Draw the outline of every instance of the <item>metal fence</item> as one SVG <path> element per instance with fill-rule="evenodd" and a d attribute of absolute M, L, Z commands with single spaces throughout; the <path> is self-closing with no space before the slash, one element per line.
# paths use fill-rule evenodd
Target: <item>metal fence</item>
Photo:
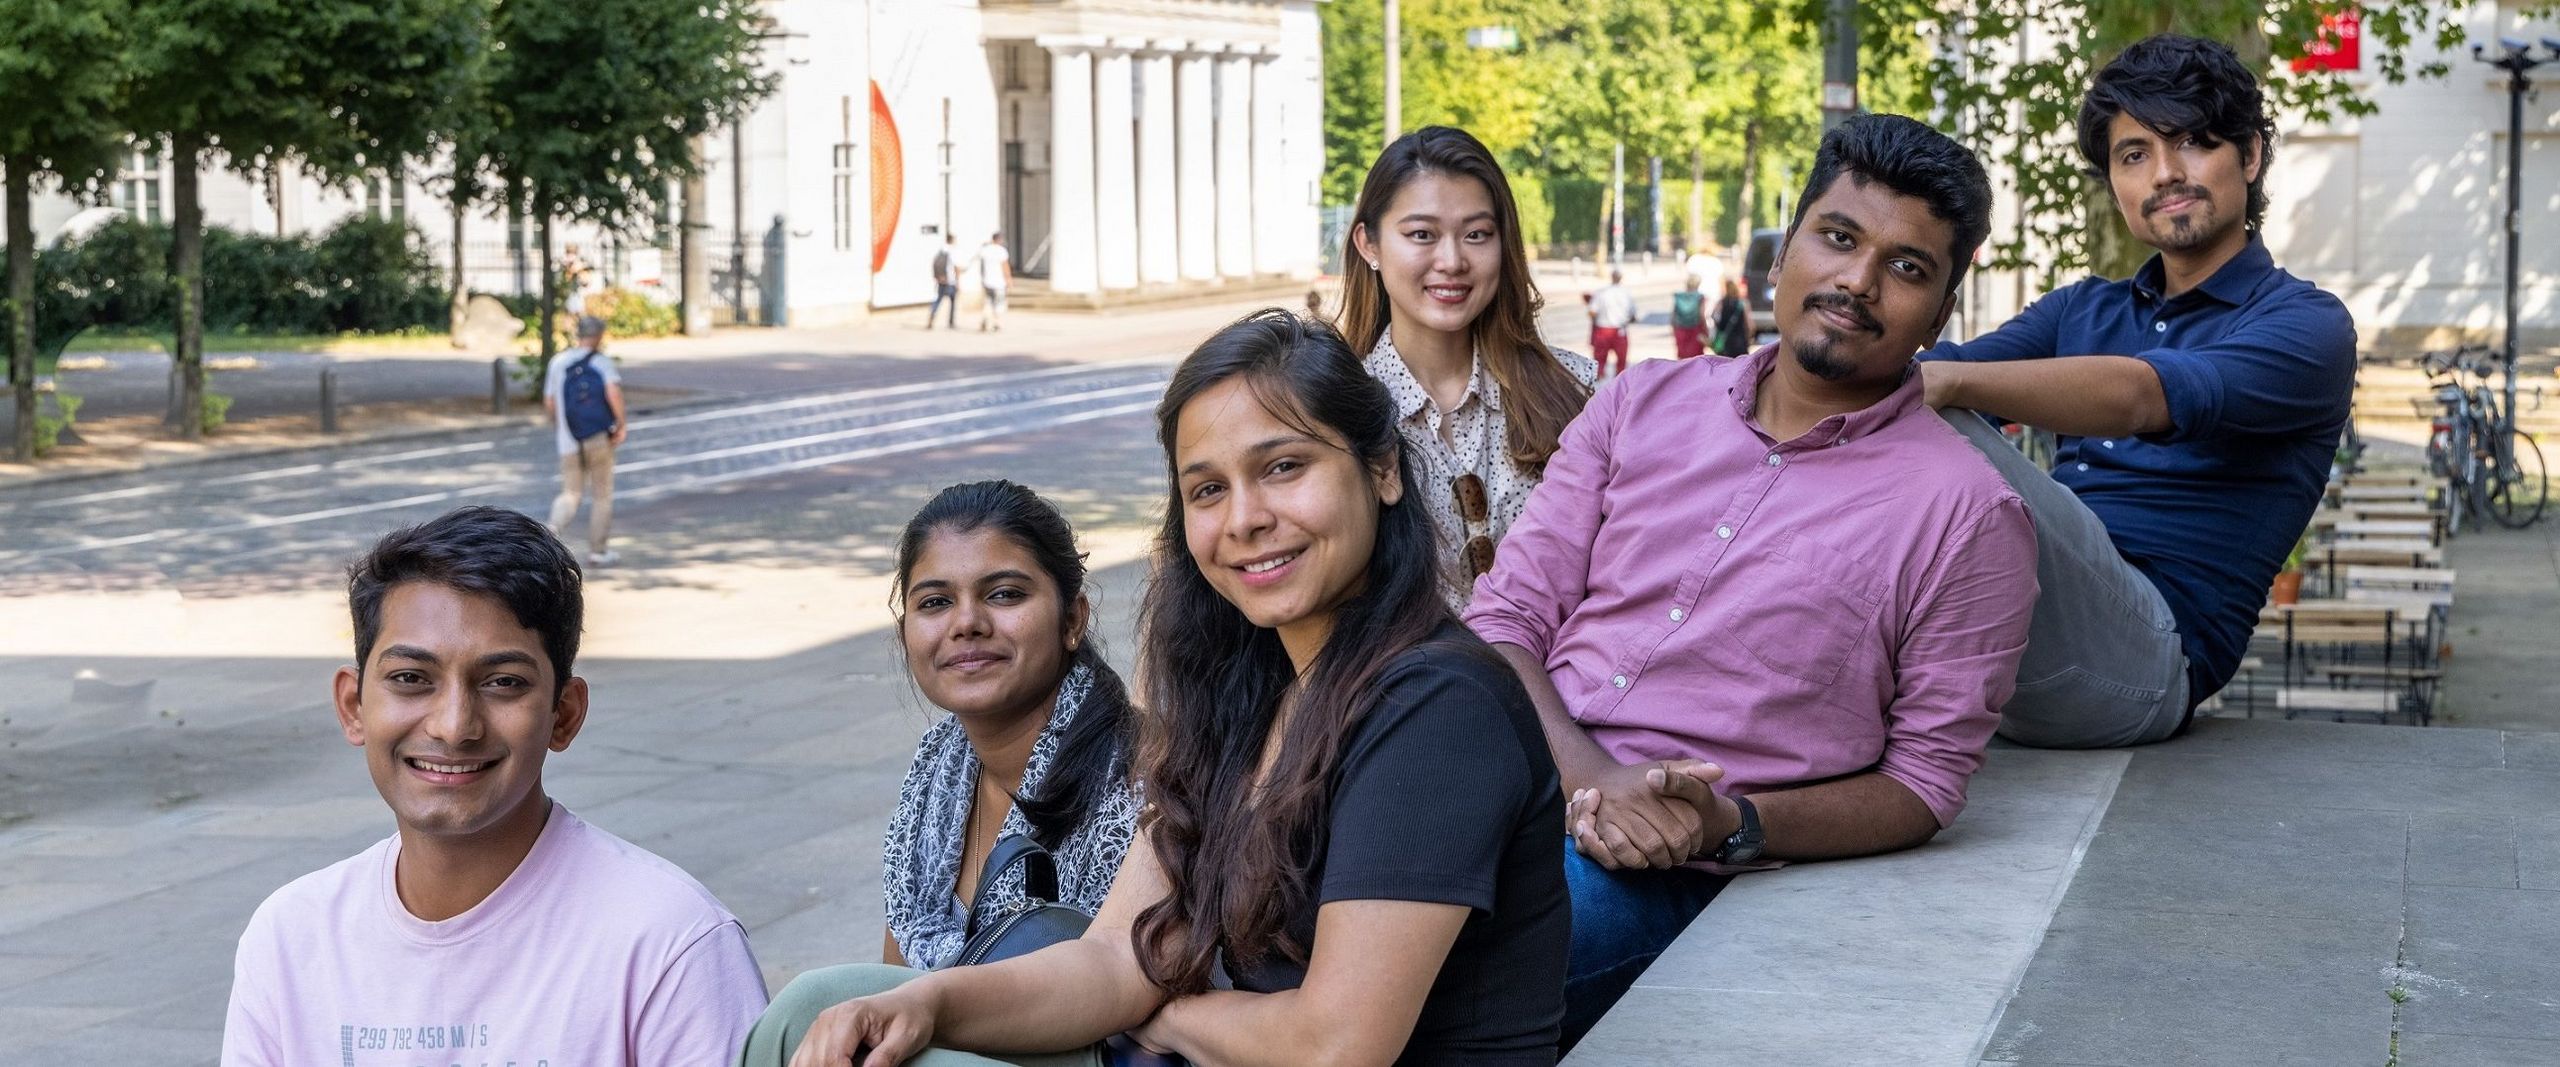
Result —
<path fill-rule="evenodd" d="M 768 242 L 765 234 L 753 234 L 742 244 L 729 231 L 713 230 L 704 233 L 703 248 L 710 275 L 709 300 L 713 309 L 725 309 L 727 322 L 744 325 L 783 325 L 787 320 L 780 242 Z M 542 284 L 539 245 L 514 246 L 503 240 L 466 241 L 463 246 L 463 280 L 470 291 L 512 297 L 538 296 Z M 658 246 L 609 240 L 582 254 L 607 286 L 656 286 L 672 297 L 682 297 L 683 281 L 679 249 L 673 241 Z M 554 270 L 562 267 L 565 251 L 552 257 Z M 655 270 L 644 269 L 650 256 L 656 258 Z M 449 254 L 443 264 L 450 270 Z"/>

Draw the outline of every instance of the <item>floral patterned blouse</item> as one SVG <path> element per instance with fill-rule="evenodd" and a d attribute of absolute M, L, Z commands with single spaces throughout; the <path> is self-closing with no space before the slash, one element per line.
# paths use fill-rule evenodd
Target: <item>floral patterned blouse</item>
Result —
<path fill-rule="evenodd" d="M 1498 545 L 1509 525 L 1519 517 L 1541 476 L 1514 463 L 1507 452 L 1507 424 L 1501 392 L 1479 352 L 1466 394 L 1453 411 L 1442 412 L 1396 350 L 1389 331 L 1384 331 L 1363 364 L 1368 373 L 1386 386 L 1396 406 L 1399 425 L 1419 490 L 1431 512 L 1441 550 L 1444 594 L 1453 611 L 1464 611 L 1474 579 L 1465 561 L 1465 544 L 1476 535 L 1485 535 Z M 1459 513 L 1453 483 L 1459 475 L 1472 471 L 1483 480 L 1487 498 L 1486 522 L 1470 524 Z M 1585 389 L 1595 386 L 1598 364 L 1580 354 L 1550 347 L 1554 356 Z"/>

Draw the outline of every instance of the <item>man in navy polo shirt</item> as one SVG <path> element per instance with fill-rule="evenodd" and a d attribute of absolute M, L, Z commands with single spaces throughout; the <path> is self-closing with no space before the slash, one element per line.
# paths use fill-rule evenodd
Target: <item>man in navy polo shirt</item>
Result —
<path fill-rule="evenodd" d="M 1984 420 L 1960 409 L 1943 412 L 1997 465 L 2026 502 L 2038 530 L 2040 593 L 2015 695 L 2003 713 L 2002 735 L 2038 747 L 2104 747 L 2159 741 L 2184 730 L 2196 706 L 2235 674 L 2271 582 L 2320 500 L 2354 388 L 2355 324 L 2338 298 L 2274 266 L 2259 233 L 2267 202 L 2263 185 L 2274 134 L 2256 79 L 2226 45 L 2167 33 L 2133 45 L 2099 73 L 2078 117 L 2079 146 L 2095 175 L 2105 178 L 2132 235 L 2159 251 L 2128 281 L 2089 278 L 2045 296 L 1996 331 L 1963 344 L 1941 344 L 1921 355 L 1927 401 L 2049 429 L 2061 439 L 2052 475 L 2036 470 Z"/>

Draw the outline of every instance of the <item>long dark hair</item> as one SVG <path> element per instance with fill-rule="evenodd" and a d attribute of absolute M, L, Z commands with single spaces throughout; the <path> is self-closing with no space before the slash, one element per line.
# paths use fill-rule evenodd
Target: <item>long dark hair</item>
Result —
<path fill-rule="evenodd" d="M 1501 392 L 1507 424 L 1506 451 L 1524 469 L 1540 472 L 1558 447 L 1562 432 L 1588 401 L 1590 392 L 1566 370 L 1541 338 L 1535 322 L 1543 302 L 1531 276 L 1516 202 L 1503 171 L 1488 149 L 1472 135 L 1452 127 L 1429 125 L 1402 136 L 1384 150 L 1368 172 L 1355 207 L 1355 225 L 1345 241 L 1340 328 L 1355 352 L 1371 352 L 1391 322 L 1392 310 L 1379 271 L 1358 253 L 1357 236 L 1363 230 L 1378 242 L 1385 213 L 1404 186 L 1425 173 L 1472 178 L 1483 184 L 1493 205 L 1501 248 L 1501 272 L 1492 299 L 1471 325 L 1471 338 Z"/>
<path fill-rule="evenodd" d="M 1059 743 L 1051 764 L 1035 794 L 1015 798 L 1037 844 L 1052 850 L 1059 848 L 1111 791 L 1123 787 L 1127 777 L 1135 720 L 1125 684 L 1103 658 L 1091 630 L 1070 657 L 1069 669 L 1079 665 L 1091 668 L 1093 686 Z M 935 533 L 991 530 L 1023 548 L 1060 589 L 1062 633 L 1068 613 L 1084 594 L 1086 567 L 1069 524 L 1055 506 L 1024 486 L 1003 479 L 953 485 L 936 494 L 908 523 L 899 541 L 891 604 L 903 621 L 904 596 L 919 556 Z"/>
<path fill-rule="evenodd" d="M 1376 684 L 1387 665 L 1451 618 L 1439 592 L 1434 530 L 1401 452 L 1392 401 L 1339 334 L 1279 309 L 1268 309 L 1229 325 L 1200 346 L 1177 369 L 1157 410 L 1158 434 L 1167 456 L 1168 505 L 1142 610 L 1142 677 L 1150 707 L 1141 727 L 1142 773 L 1152 807 L 1141 823 L 1169 882 L 1168 896 L 1141 912 L 1132 934 L 1148 980 L 1177 995 L 1204 991 L 1218 949 L 1241 961 L 1278 954 L 1302 963 L 1313 946 L 1297 944 L 1283 925 L 1311 896 L 1309 869 L 1325 847 L 1331 793 L 1345 738 L 1376 699 Z M 1333 629 L 1298 687 L 1268 779 L 1256 784 L 1265 745 L 1298 674 L 1275 632 L 1258 627 L 1212 587 L 1189 552 L 1175 460 L 1179 413 L 1190 400 L 1233 378 L 1245 380 L 1268 412 L 1317 439 L 1340 438 L 1365 470 L 1395 464 L 1404 491 L 1399 504 L 1380 507 L 1374 548 L 1359 591 L 1338 608 Z"/>

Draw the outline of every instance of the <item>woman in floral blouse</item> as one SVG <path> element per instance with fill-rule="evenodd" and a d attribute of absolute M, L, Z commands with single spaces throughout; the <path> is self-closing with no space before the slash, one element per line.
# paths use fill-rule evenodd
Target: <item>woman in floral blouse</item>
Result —
<path fill-rule="evenodd" d="M 1516 204 L 1503 172 L 1484 145 L 1462 130 L 1435 126 L 1414 130 L 1387 147 L 1365 178 L 1348 240 L 1340 327 L 1370 373 L 1388 387 L 1418 483 L 1438 529 L 1448 602 L 1462 609 L 1477 577 L 1491 568 L 1497 542 L 1523 509 L 1563 431 L 1590 396 L 1598 368 L 1588 357 L 1546 346 L 1535 327 L 1541 302 L 1529 270 Z"/>

